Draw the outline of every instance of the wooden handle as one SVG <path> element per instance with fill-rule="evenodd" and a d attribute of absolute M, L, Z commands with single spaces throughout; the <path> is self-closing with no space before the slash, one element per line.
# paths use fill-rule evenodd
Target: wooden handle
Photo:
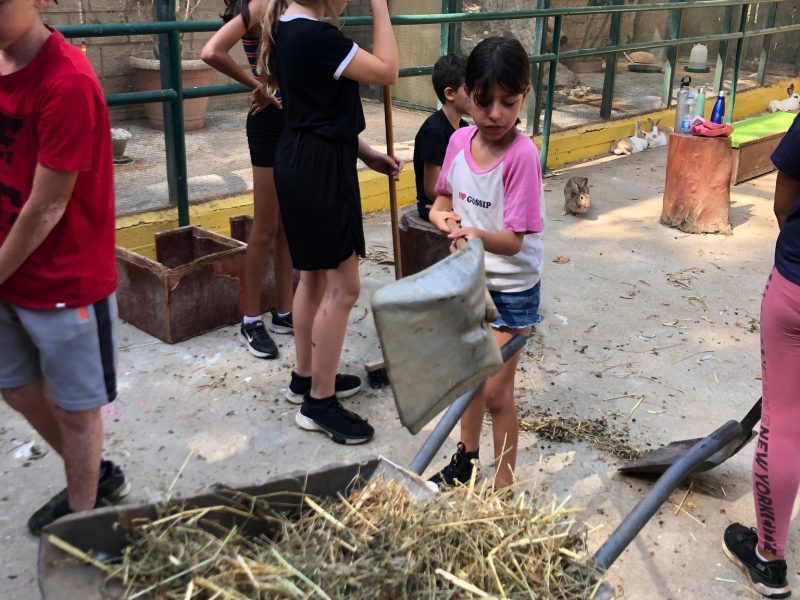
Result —
<path fill-rule="evenodd" d="M 396 279 L 402 278 L 402 264 L 400 248 L 396 181 L 389 174 L 389 194 L 393 249 Z M 392 96 L 391 86 L 384 86 L 383 93 L 385 124 L 385 135 L 386 139 L 387 153 L 390 157 L 395 158 L 394 150 L 393 135 Z"/>
<path fill-rule="evenodd" d="M 500 315 L 492 298 L 488 288 L 484 287 L 484 291 L 486 304 L 485 313 L 485 321 L 490 323 L 495 321 Z M 451 233 L 452 233 L 460 229 L 460 225 L 455 219 L 447 218 L 446 223 Z M 467 246 L 467 240 L 462 237 L 455 239 L 456 248 L 460 250 Z"/>

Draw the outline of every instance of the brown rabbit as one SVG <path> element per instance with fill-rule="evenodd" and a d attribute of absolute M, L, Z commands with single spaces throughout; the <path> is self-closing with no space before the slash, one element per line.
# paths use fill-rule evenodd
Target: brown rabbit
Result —
<path fill-rule="evenodd" d="M 588 178 L 584 177 L 571 177 L 566 183 L 564 189 L 565 202 L 564 207 L 564 214 L 569 214 L 580 215 L 586 213 L 591 206 L 590 192 L 589 189 Z"/>

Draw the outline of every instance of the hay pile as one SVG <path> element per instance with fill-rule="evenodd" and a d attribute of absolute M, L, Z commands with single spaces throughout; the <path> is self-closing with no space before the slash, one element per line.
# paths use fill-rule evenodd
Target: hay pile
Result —
<path fill-rule="evenodd" d="M 580 441 L 586 441 L 599 451 L 605 452 L 624 460 L 633 460 L 641 456 L 641 452 L 632 447 L 628 442 L 627 433 L 611 431 L 605 418 L 579 420 L 574 418 L 553 417 L 546 415 L 537 415 L 531 418 L 519 419 L 519 431 L 535 433 L 540 439 L 560 443 L 570 443 Z"/>
<path fill-rule="evenodd" d="M 574 520 L 575 511 L 562 504 L 538 505 L 530 496 L 468 487 L 436 495 L 432 501 L 418 501 L 398 483 L 377 481 L 345 498 L 317 499 L 302 497 L 302 510 L 290 518 L 271 507 L 268 498 L 236 497 L 229 506 L 171 512 L 158 520 L 138 523 L 121 563 L 99 565 L 111 577 L 123 580 L 129 598 L 143 597 L 165 599 L 215 598 L 233 600 L 276 598 L 368 599 L 522 598 L 575 599 L 591 598 L 600 581 L 600 574 L 584 565 L 585 527 Z M 218 517 L 233 515 L 260 520 L 274 530 L 270 536 L 245 537 L 238 528 L 227 529 L 218 524 Z"/>

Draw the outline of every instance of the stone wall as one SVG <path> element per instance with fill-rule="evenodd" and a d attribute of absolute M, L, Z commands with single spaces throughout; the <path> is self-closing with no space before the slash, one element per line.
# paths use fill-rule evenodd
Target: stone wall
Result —
<path fill-rule="evenodd" d="M 128 56 L 134 53 L 144 53 L 149 56 L 153 51 L 154 39 L 150 36 L 116 36 L 112 37 L 93 37 L 87 39 L 87 55 L 97 73 L 105 92 L 109 94 L 134 91 L 133 73 L 128 63 Z M 58 4 L 51 2 L 44 14 L 45 21 L 52 25 L 77 24 L 118 23 L 152 21 L 151 0 L 60 0 Z M 222 8 L 222 0 L 201 0 L 193 14 L 193 19 L 218 19 Z M 111 112 L 112 124 L 132 119 L 143 118 L 144 113 L 142 105 L 112 107 Z M 236 106 L 244 110 L 247 105 L 247 96 L 242 95 L 211 98 L 211 107 Z M 199 52 L 211 33 L 191 33 L 183 37 L 183 48 Z M 234 54 L 243 66 L 247 64 L 243 52 L 237 47 Z M 219 73 L 215 73 L 214 83 L 224 83 L 230 80 Z M 73 44 L 80 47 L 81 39 L 71 39 Z"/>

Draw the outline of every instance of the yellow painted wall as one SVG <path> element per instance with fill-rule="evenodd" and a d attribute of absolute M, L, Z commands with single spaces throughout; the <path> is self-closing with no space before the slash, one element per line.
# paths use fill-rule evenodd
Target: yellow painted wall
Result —
<path fill-rule="evenodd" d="M 637 119 L 644 124 L 648 117 L 670 125 L 674 123 L 675 109 L 668 109 L 633 117 L 600 123 L 591 124 L 551 134 L 548 167 L 552 168 L 608 154 L 610 145 L 614 139 L 632 135 Z M 117 244 L 154 259 L 154 233 L 177 227 L 177 209 L 168 209 L 117 218 Z M 198 204 L 190 206 L 190 219 L 191 223 L 225 235 L 230 235 L 229 217 L 246 214 L 252 215 L 252 194 L 247 194 Z M 734 121 L 765 111 L 769 100 L 782 97 L 790 81 L 785 81 L 773 85 L 737 93 L 734 115 Z M 389 210 L 388 182 L 386 177 L 371 171 L 359 171 L 363 213 L 368 213 Z M 415 202 L 416 193 L 413 165 L 408 162 L 397 186 L 398 205 L 405 206 Z M 715 98 L 707 98 L 706 115 L 711 112 Z M 535 142 L 540 146 L 542 141 L 538 137 Z"/>
<path fill-rule="evenodd" d="M 132 215 L 117 218 L 117 244 L 144 256 L 155 259 L 154 235 L 158 232 L 178 227 L 177 209 L 173 208 Z M 229 220 L 232 216 L 253 214 L 252 193 L 190 205 L 190 223 L 229 236 L 230 232 Z M 389 205 L 388 182 L 386 176 L 366 170 L 359 173 L 363 213 L 369 213 L 387 210 Z M 415 178 L 412 165 L 408 165 L 402 174 L 397 186 L 398 205 L 403 206 L 416 202 Z"/>

